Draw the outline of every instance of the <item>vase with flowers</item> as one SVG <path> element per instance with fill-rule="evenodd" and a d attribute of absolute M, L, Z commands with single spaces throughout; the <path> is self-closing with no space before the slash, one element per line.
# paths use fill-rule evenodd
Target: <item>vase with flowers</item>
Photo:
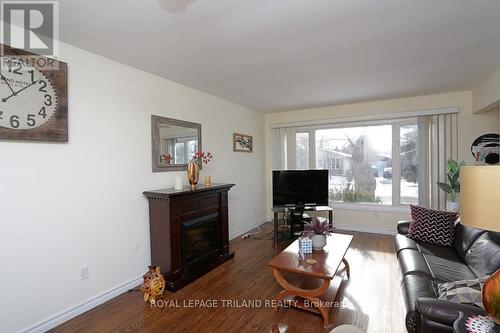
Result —
<path fill-rule="evenodd" d="M 330 227 L 329 222 L 327 219 L 315 217 L 312 217 L 309 223 L 305 223 L 303 235 L 311 238 L 313 250 L 319 251 L 323 249 L 326 244 L 327 239 L 327 235 L 330 235 L 333 230 L 333 227 Z"/>
<path fill-rule="evenodd" d="M 188 180 L 191 186 L 191 189 L 195 189 L 198 183 L 199 177 L 199 171 L 202 164 L 207 165 L 211 161 L 213 157 L 210 152 L 202 152 L 200 151 L 195 154 L 191 160 L 188 165 Z M 211 185 L 210 176 L 205 177 L 205 178 L 205 183 L 206 187 Z M 207 185 L 207 177 L 208 177 L 209 181 Z"/>
<path fill-rule="evenodd" d="M 160 163 L 162 163 L 171 164 L 172 160 L 172 158 L 171 154 L 160 154 Z"/>

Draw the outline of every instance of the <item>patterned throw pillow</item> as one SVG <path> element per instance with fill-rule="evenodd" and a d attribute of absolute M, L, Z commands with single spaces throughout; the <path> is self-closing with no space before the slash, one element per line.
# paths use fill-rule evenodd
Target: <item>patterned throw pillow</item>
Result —
<path fill-rule="evenodd" d="M 454 224 L 458 217 L 457 213 L 442 211 L 426 208 L 421 206 L 411 205 L 410 207 L 411 211 L 412 221 L 410 225 L 408 234 L 410 238 L 428 243 L 445 246 L 451 246 L 454 238 Z"/>
<path fill-rule="evenodd" d="M 457 303 L 469 305 L 473 305 L 484 309 L 481 293 L 483 285 L 488 278 L 487 276 L 476 279 L 459 281 L 440 284 L 438 286 L 438 298 L 452 302 Z"/>

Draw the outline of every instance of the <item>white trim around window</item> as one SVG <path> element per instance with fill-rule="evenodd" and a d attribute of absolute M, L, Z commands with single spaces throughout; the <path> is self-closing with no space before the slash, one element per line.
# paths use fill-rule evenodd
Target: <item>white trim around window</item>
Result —
<path fill-rule="evenodd" d="M 300 128 L 304 127 L 325 125 L 330 126 L 338 124 L 339 125 L 343 124 L 343 127 L 360 122 L 372 122 L 376 121 L 387 122 L 389 120 L 394 120 L 410 118 L 414 118 L 422 116 L 444 115 L 449 114 L 455 114 L 460 112 L 459 107 L 449 107 L 447 108 L 429 109 L 390 113 L 380 114 L 343 117 L 324 119 L 302 121 L 275 123 L 270 126 L 271 129 L 275 129 L 292 127 L 296 127 Z"/>

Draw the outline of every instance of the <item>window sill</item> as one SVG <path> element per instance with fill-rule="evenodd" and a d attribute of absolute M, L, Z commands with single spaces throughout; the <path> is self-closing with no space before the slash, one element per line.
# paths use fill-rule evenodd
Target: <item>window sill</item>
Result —
<path fill-rule="evenodd" d="M 363 211 L 377 212 L 398 213 L 410 213 L 409 205 L 403 206 L 380 205 L 366 204 L 344 203 L 331 203 L 329 206 L 334 209 L 344 210 Z"/>

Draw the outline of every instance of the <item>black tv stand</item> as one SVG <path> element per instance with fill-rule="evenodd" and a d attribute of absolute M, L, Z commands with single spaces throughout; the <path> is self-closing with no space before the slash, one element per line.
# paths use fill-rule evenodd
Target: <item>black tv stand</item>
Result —
<path fill-rule="evenodd" d="M 294 208 L 290 209 L 289 207 L 290 216 L 291 215 L 294 217 L 298 217 L 302 218 L 304 211 L 304 207 L 300 207 L 302 208 Z"/>
<path fill-rule="evenodd" d="M 333 209 L 327 206 L 276 206 L 271 209 L 274 215 L 273 224 L 274 224 L 273 231 L 273 243 L 276 245 L 285 241 L 291 241 L 297 238 L 300 233 L 300 229 L 303 229 L 303 221 L 308 218 L 306 212 L 313 212 L 328 211 L 328 220 L 331 227 L 333 226 Z"/>

